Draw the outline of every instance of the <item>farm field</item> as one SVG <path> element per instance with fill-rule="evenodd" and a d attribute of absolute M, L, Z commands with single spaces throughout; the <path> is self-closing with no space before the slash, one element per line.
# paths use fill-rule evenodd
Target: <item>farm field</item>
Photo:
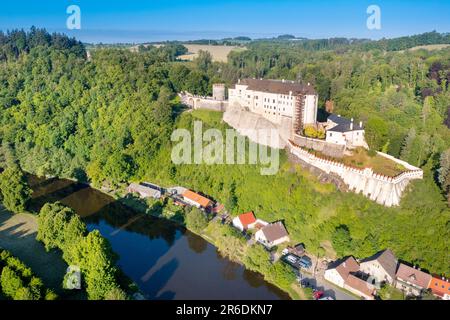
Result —
<path fill-rule="evenodd" d="M 428 45 L 418 46 L 408 49 L 408 51 L 416 51 L 422 49 L 428 50 L 430 51 L 435 50 L 439 50 L 444 49 L 448 47 L 450 47 L 450 44 L 436 44 L 434 45 Z"/>
<path fill-rule="evenodd" d="M 242 51 L 247 49 L 241 47 L 235 46 L 223 46 L 205 45 L 187 44 L 183 45 L 188 49 L 189 53 L 185 55 L 179 56 L 179 59 L 184 60 L 188 60 L 190 61 L 196 58 L 199 51 L 201 50 L 210 52 L 213 58 L 213 61 L 218 62 L 227 62 L 228 54 L 232 51 Z"/>

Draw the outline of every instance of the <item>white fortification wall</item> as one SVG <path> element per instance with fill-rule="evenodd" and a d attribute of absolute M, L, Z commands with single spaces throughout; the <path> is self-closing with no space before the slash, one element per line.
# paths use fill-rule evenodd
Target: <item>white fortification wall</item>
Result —
<path fill-rule="evenodd" d="M 413 166 L 405 162 L 383 153 L 378 152 L 381 155 L 404 166 L 408 171 L 404 172 L 396 177 L 389 177 L 374 173 L 372 169 L 368 168 L 364 169 L 359 169 L 347 166 L 339 162 L 320 158 L 310 153 L 291 141 L 292 135 L 292 119 L 287 117 L 283 117 L 279 125 L 273 123 L 262 116 L 251 112 L 237 104 L 229 104 L 228 101 L 220 101 L 205 97 L 199 97 L 188 94 L 179 95 L 185 104 L 190 106 L 194 109 L 206 109 L 218 111 L 224 111 L 223 120 L 241 134 L 247 137 L 253 142 L 279 149 L 283 149 L 287 147 L 291 153 L 303 161 L 329 174 L 332 173 L 338 175 L 349 188 L 352 192 L 361 193 L 368 198 L 382 205 L 390 207 L 399 205 L 403 193 L 411 180 L 423 179 L 423 171 L 419 168 Z M 276 133 L 276 139 L 273 139 L 273 133 Z"/>
<path fill-rule="evenodd" d="M 205 109 L 215 111 L 223 112 L 227 109 L 228 101 L 224 100 L 217 100 L 211 97 L 196 96 L 186 92 L 184 92 L 179 94 L 180 100 L 181 98 L 182 103 L 194 109 Z"/>
<path fill-rule="evenodd" d="M 386 154 L 378 153 L 404 166 L 409 170 L 395 177 L 388 177 L 374 173 L 371 168 L 362 169 L 358 169 L 347 166 L 341 163 L 320 158 L 295 145 L 289 140 L 288 146 L 292 154 L 307 163 L 318 168 L 327 173 L 333 173 L 338 175 L 349 186 L 350 190 L 356 193 L 360 193 L 372 200 L 387 207 L 396 206 L 400 204 L 401 197 L 407 186 L 411 180 L 419 179 L 423 179 L 423 171 L 420 169 Z"/>

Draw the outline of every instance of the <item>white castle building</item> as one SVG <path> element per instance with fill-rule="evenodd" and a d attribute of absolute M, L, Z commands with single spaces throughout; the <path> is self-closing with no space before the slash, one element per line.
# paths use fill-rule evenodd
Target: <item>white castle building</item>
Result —
<path fill-rule="evenodd" d="M 312 85 L 283 80 L 242 79 L 228 90 L 228 101 L 226 97 L 225 85 L 221 84 L 213 84 L 213 97 L 200 97 L 185 93 L 180 94 L 182 102 L 194 109 L 208 109 L 224 112 L 223 120 L 231 126 L 254 142 L 266 144 L 267 140 L 254 133 L 259 129 L 275 129 L 281 139 L 281 143 L 274 145 L 269 145 L 274 148 L 283 148 L 287 147 L 290 152 L 305 163 L 315 167 L 329 174 L 334 174 L 340 177 L 350 190 L 363 195 L 378 203 L 389 207 L 399 205 L 403 193 L 411 180 L 423 179 L 423 170 L 386 154 L 378 152 L 378 155 L 396 163 L 406 169 L 397 176 L 385 176 L 376 173 L 370 168 L 361 169 L 346 165 L 338 160 L 356 148 L 361 147 L 369 149 L 365 136 L 363 123 L 332 114 L 328 117 L 326 122 L 318 123 L 318 95 Z M 324 139 L 305 137 L 305 131 L 308 127 L 312 127 L 318 132 L 325 133 Z M 309 152 L 310 148 L 317 151 L 329 158 L 321 157 Z"/>
<path fill-rule="evenodd" d="M 281 81 L 273 80 L 246 79 L 238 81 L 234 88 L 229 88 L 229 105 L 238 104 L 252 112 L 261 115 L 272 122 L 281 125 L 283 117 L 291 118 L 299 126 L 297 127 L 316 124 L 318 105 L 318 96 L 314 89 L 310 84 L 304 85 L 295 82 L 282 80 Z"/>
<path fill-rule="evenodd" d="M 302 135 L 305 128 L 309 126 L 318 127 L 317 119 L 318 109 L 318 95 L 315 90 L 309 83 L 305 85 L 294 81 L 278 80 L 248 79 L 238 80 L 236 85 L 229 89 L 229 105 L 238 105 L 245 108 L 252 113 L 258 114 L 275 124 L 282 125 L 286 123 L 284 120 L 289 118 L 291 125 L 291 137 L 297 134 Z M 365 138 L 365 133 L 362 122 L 354 123 L 353 119 L 347 119 L 340 116 L 330 115 L 327 122 L 320 125 L 326 132 L 326 136 L 325 141 L 332 144 L 342 145 L 349 149 L 360 147 L 368 148 Z"/>

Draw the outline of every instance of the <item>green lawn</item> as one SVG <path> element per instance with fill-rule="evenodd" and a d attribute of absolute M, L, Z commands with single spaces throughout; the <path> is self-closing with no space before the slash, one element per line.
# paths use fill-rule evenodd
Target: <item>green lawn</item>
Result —
<path fill-rule="evenodd" d="M 394 161 L 382 156 L 378 154 L 371 156 L 369 153 L 369 151 L 363 148 L 358 148 L 354 150 L 352 155 L 346 155 L 342 158 L 333 158 L 325 155 L 320 152 L 313 150 L 307 150 L 310 152 L 321 158 L 324 158 L 343 163 L 348 166 L 360 169 L 371 168 L 375 173 L 384 175 L 385 176 L 395 177 L 396 176 L 407 170 L 404 166 Z"/>

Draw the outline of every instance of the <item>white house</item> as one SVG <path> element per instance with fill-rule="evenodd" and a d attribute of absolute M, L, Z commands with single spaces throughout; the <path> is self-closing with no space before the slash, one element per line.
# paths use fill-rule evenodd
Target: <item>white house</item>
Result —
<path fill-rule="evenodd" d="M 213 204 L 213 201 L 190 190 L 186 190 L 182 195 L 184 201 L 191 205 L 201 209 L 206 209 L 210 208 Z"/>
<path fill-rule="evenodd" d="M 318 96 L 311 84 L 305 85 L 297 82 L 284 80 L 243 79 L 238 81 L 236 85 L 229 89 L 229 105 L 238 105 L 245 108 L 254 113 L 261 115 L 270 121 L 276 124 L 280 124 L 283 117 L 290 118 L 304 126 L 308 124 L 315 124 L 317 120 L 318 100 Z"/>
<path fill-rule="evenodd" d="M 266 225 L 266 226 L 259 230 L 255 234 L 255 240 L 262 244 L 267 248 L 271 248 L 285 242 L 289 242 L 290 240 L 288 233 L 282 222 L 277 222 L 275 223 Z"/>
<path fill-rule="evenodd" d="M 256 218 L 253 212 L 248 212 L 238 216 L 233 219 L 232 223 L 234 227 L 241 231 L 255 229 L 260 229 L 267 225 L 268 223 L 262 220 Z"/>
<path fill-rule="evenodd" d="M 345 258 L 347 259 L 337 261 L 328 267 L 328 268 L 325 272 L 324 276 L 326 280 L 338 286 L 346 289 L 357 295 L 362 298 L 369 300 L 373 300 L 376 292 L 375 287 L 371 284 L 360 278 L 360 267 L 357 261 L 352 257 Z"/>
<path fill-rule="evenodd" d="M 355 123 L 353 119 L 347 119 L 339 115 L 335 115 L 331 114 L 328 118 L 326 125 L 326 140 L 327 142 L 341 145 L 345 145 L 346 147 L 351 149 L 357 147 L 363 147 L 368 149 L 368 145 L 365 139 L 365 131 L 362 122 L 359 122 L 359 124 Z"/>
<path fill-rule="evenodd" d="M 400 262 L 396 275 L 396 280 L 395 287 L 403 291 L 406 295 L 413 296 L 420 296 L 424 290 L 428 289 L 430 283 L 432 279 L 431 275 L 413 267 L 408 266 Z"/>
<path fill-rule="evenodd" d="M 387 249 L 379 252 L 373 256 L 366 259 L 360 261 L 360 270 L 366 274 L 372 277 L 379 283 L 387 283 L 392 285 L 395 281 L 398 262 L 395 256 L 391 250 Z"/>

